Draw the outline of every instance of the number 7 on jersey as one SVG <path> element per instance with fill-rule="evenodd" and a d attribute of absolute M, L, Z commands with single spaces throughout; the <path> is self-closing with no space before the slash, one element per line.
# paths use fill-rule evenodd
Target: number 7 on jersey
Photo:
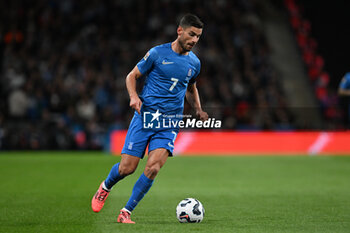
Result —
<path fill-rule="evenodd" d="M 172 80 L 174 82 L 170 88 L 169 89 L 171 92 L 173 90 L 176 85 L 178 81 L 179 80 L 175 78 L 171 78 L 171 82 Z"/>

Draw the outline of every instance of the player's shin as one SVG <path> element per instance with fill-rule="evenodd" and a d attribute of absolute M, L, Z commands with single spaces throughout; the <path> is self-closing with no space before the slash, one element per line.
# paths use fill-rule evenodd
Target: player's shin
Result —
<path fill-rule="evenodd" d="M 105 181 L 105 187 L 109 190 L 119 181 L 125 177 L 125 176 L 120 175 L 119 170 L 119 164 L 121 163 L 116 163 L 112 168 L 108 176 Z"/>
<path fill-rule="evenodd" d="M 147 178 L 143 172 L 142 174 L 135 184 L 133 188 L 131 197 L 130 198 L 125 207 L 129 212 L 133 211 L 134 209 L 151 187 L 153 183 L 153 180 Z"/>

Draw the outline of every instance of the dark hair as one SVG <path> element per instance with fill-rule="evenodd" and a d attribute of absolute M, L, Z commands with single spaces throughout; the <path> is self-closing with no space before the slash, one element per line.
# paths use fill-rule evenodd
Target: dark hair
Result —
<path fill-rule="evenodd" d="M 198 28 L 203 28 L 204 24 L 203 23 L 196 15 L 192 14 L 185 14 L 181 19 L 179 25 L 180 26 L 184 28 L 190 27 L 192 26 Z"/>

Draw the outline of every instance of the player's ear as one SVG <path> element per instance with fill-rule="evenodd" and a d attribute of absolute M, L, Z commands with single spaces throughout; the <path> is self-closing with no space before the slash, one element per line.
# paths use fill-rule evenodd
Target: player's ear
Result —
<path fill-rule="evenodd" d="M 177 33 L 180 37 L 183 33 L 184 29 L 180 26 L 177 28 Z"/>

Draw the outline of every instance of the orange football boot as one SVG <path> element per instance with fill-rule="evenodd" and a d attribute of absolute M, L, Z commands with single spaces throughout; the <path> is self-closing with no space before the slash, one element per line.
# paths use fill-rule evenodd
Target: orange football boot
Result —
<path fill-rule="evenodd" d="M 109 194 L 109 191 L 104 190 L 102 187 L 104 180 L 99 187 L 99 188 L 96 193 L 93 197 L 91 203 L 92 210 L 97 213 L 102 209 L 107 198 Z"/>
<path fill-rule="evenodd" d="M 117 219 L 117 222 L 122 223 L 131 224 L 135 224 L 135 222 L 131 220 L 130 215 L 132 215 L 128 212 L 124 210 L 120 210 L 120 213 Z"/>

